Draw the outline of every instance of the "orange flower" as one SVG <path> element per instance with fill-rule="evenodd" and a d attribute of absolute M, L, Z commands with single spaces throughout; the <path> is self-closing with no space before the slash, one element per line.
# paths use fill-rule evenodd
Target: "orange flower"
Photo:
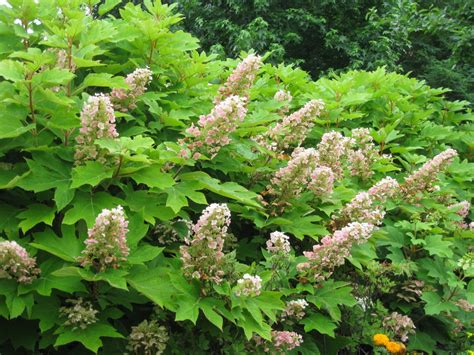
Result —
<path fill-rule="evenodd" d="M 373 337 L 373 343 L 377 346 L 386 346 L 387 343 L 389 343 L 389 337 L 384 334 L 382 334 L 378 333 L 380 334 L 375 334 Z"/>
<path fill-rule="evenodd" d="M 385 346 L 388 352 L 392 354 L 404 354 L 406 349 L 404 345 L 400 343 L 396 342 L 389 341 L 389 342 L 385 344 Z"/>

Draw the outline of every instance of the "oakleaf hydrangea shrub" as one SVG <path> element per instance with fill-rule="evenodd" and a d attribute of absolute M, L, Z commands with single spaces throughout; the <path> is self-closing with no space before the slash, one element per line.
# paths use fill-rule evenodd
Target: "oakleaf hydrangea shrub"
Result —
<path fill-rule="evenodd" d="M 198 40 L 174 27 L 182 19 L 172 6 L 150 1 L 139 5 L 92 1 L 27 0 L 0 7 L 0 353 L 128 353 L 132 354 L 239 353 L 292 353 L 313 354 L 423 351 L 429 353 L 459 353 L 468 350 L 472 324 L 474 266 L 472 196 L 472 115 L 465 102 L 447 102 L 442 91 L 396 73 L 355 71 L 313 82 L 304 71 L 292 66 L 266 64 L 266 53 L 242 53 L 241 60 L 220 60 L 199 50 Z"/>

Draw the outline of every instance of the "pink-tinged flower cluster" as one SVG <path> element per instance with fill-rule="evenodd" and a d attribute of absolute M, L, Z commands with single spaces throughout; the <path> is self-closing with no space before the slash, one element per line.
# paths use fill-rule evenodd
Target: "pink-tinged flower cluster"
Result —
<path fill-rule="evenodd" d="M 243 296 L 252 297 L 260 295 L 262 286 L 262 279 L 257 275 L 244 274 L 242 278 L 238 280 L 235 292 L 236 296 Z"/>
<path fill-rule="evenodd" d="M 88 230 L 88 237 L 84 242 L 86 246 L 82 253 L 83 254 L 79 259 L 82 266 L 92 266 L 97 271 L 101 272 L 111 268 L 118 268 L 121 262 L 125 262 L 130 250 L 127 245 L 126 236 L 128 232 L 128 222 L 125 217 L 123 207 L 119 206 L 112 209 L 103 209 L 101 213 L 97 216 L 94 226 Z"/>
<path fill-rule="evenodd" d="M 115 108 L 123 112 L 126 112 L 135 108 L 138 97 L 142 95 L 147 89 L 147 85 L 152 79 L 152 72 L 147 68 L 138 68 L 126 77 L 125 81 L 129 87 L 128 89 L 118 88 L 114 88 L 111 93 L 111 100 Z"/>
<path fill-rule="evenodd" d="M 462 221 L 457 222 L 457 224 L 460 228 L 465 229 L 469 229 L 469 225 L 463 220 L 468 216 L 470 210 L 471 204 L 467 201 L 465 200 L 458 203 L 448 206 L 449 209 L 454 210 L 457 215 L 462 218 Z"/>
<path fill-rule="evenodd" d="M 286 255 L 290 254 L 291 248 L 289 238 L 290 237 L 281 232 L 275 231 L 270 234 L 270 238 L 266 243 L 268 252 L 275 254 Z"/>
<path fill-rule="evenodd" d="M 366 223 L 353 222 L 343 228 L 336 231 L 331 235 L 326 236 L 322 238 L 320 244 L 313 245 L 313 250 L 304 252 L 308 261 L 298 264 L 297 268 L 303 277 L 307 278 L 315 282 L 320 282 L 325 280 L 332 275 L 335 268 L 344 264 L 346 258 L 350 256 L 350 252 L 353 245 L 365 243 L 371 235 L 375 227 L 372 224 Z"/>
<path fill-rule="evenodd" d="M 279 169 L 271 180 L 272 186 L 267 187 L 270 194 L 276 195 L 283 201 L 299 196 L 303 190 L 307 188 L 308 181 L 312 173 L 317 166 L 318 152 L 312 148 L 296 148 L 293 152 L 291 158 L 286 167 Z"/>
<path fill-rule="evenodd" d="M 98 319 L 96 315 L 97 315 L 98 311 L 94 309 L 91 303 L 83 300 L 82 298 L 77 299 L 69 299 L 65 302 L 71 305 L 69 306 L 61 307 L 59 310 L 61 315 L 67 319 L 63 322 L 64 326 L 70 327 L 74 330 L 79 329 L 85 330 L 89 325 L 96 323 Z"/>
<path fill-rule="evenodd" d="M 277 123 L 274 127 L 270 129 L 262 135 L 256 138 L 257 141 L 268 149 L 277 152 L 281 152 L 287 150 L 291 147 L 296 146 L 300 146 L 306 138 L 307 134 L 315 124 L 315 118 L 319 116 L 324 107 L 323 101 L 319 100 L 310 100 L 304 107 L 288 116 L 284 117 L 282 121 Z"/>
<path fill-rule="evenodd" d="M 383 327 L 391 332 L 403 342 L 407 342 L 409 334 L 414 334 L 416 328 L 411 318 L 407 316 L 402 315 L 396 312 L 393 312 L 388 316 L 383 319 Z"/>
<path fill-rule="evenodd" d="M 213 158 L 222 147 L 230 143 L 230 134 L 235 131 L 239 123 L 243 121 L 247 111 L 245 105 L 245 100 L 238 96 L 230 96 L 223 101 L 217 104 L 212 110 L 210 114 L 200 116 L 198 123 L 199 128 L 193 124 L 186 131 L 190 136 L 179 142 L 191 151 L 193 159 L 198 159 L 201 153 L 208 154 Z M 186 157 L 189 153 L 183 148 L 181 154 Z"/>
<path fill-rule="evenodd" d="M 185 238 L 186 245 L 180 247 L 181 257 L 184 273 L 187 277 L 218 283 L 222 282 L 222 278 L 225 274 L 225 259 L 223 251 L 225 241 L 227 237 L 228 228 L 231 222 L 231 214 L 226 204 L 210 204 L 203 212 L 199 220 L 193 227 L 193 234 L 192 239 Z"/>
<path fill-rule="evenodd" d="M 77 144 L 75 154 L 75 160 L 76 164 L 82 164 L 89 160 L 96 161 L 105 164 L 108 160 L 108 155 L 107 150 L 101 148 L 95 144 L 95 139 L 106 138 L 115 138 L 119 136 L 116 130 L 114 110 L 110 98 L 102 94 L 99 94 L 94 96 L 90 96 L 87 102 L 84 106 L 81 113 L 81 127 L 78 135 L 76 139 Z"/>
<path fill-rule="evenodd" d="M 348 203 L 343 207 L 333 220 L 337 221 L 337 225 L 343 225 L 351 221 L 364 222 L 379 225 L 382 223 L 385 213 L 381 205 L 376 205 L 373 196 L 366 192 L 360 192 Z"/>
<path fill-rule="evenodd" d="M 402 191 L 406 199 L 411 200 L 416 199 L 419 193 L 434 191 L 433 183 L 437 180 L 437 174 L 450 164 L 454 158 L 458 155 L 456 150 L 450 148 L 437 155 L 432 159 L 425 163 L 422 167 L 406 178 L 401 188 Z"/>
<path fill-rule="evenodd" d="M 318 165 L 329 167 L 333 171 L 335 179 L 340 180 L 344 174 L 343 167 L 343 162 L 354 142 L 353 139 L 345 137 L 341 133 L 334 131 L 323 134 L 320 142 L 317 146 L 318 158 Z"/>
<path fill-rule="evenodd" d="M 370 135 L 369 129 L 365 128 L 360 128 L 352 130 L 352 135 L 353 149 L 348 150 L 348 158 L 351 175 L 360 177 L 366 179 L 373 175 L 373 172 L 371 168 L 373 163 L 380 159 L 380 156 L 376 147 L 373 142 L 373 139 Z"/>
<path fill-rule="evenodd" d="M 335 215 L 333 216 L 332 223 L 336 230 L 340 226 L 346 225 L 347 223 L 352 222 L 369 223 L 375 225 L 379 225 L 382 223 L 385 213 L 382 205 L 387 199 L 394 196 L 397 192 L 399 188 L 398 182 L 394 178 L 388 177 L 381 180 L 369 189 L 368 192 L 360 192 Z"/>
<path fill-rule="evenodd" d="M 40 271 L 36 266 L 36 258 L 30 257 L 27 251 L 15 241 L 0 241 L 0 279 L 4 278 L 9 279 L 15 279 L 17 282 L 26 284 L 31 282 L 39 275 Z"/>
<path fill-rule="evenodd" d="M 368 190 L 369 195 L 371 195 L 374 199 L 383 203 L 389 198 L 394 197 L 399 191 L 400 187 L 398 182 L 394 179 L 390 177 L 387 177 L 379 181 Z"/>
<path fill-rule="evenodd" d="M 285 331 L 272 331 L 272 345 L 276 353 L 285 353 L 288 351 L 290 351 L 299 346 L 303 343 L 303 339 L 301 335 L 295 332 Z"/>
<path fill-rule="evenodd" d="M 305 315 L 305 310 L 309 305 L 306 300 L 302 299 L 297 299 L 299 300 L 292 300 L 286 303 L 286 306 L 281 316 L 282 320 L 288 319 L 301 320 Z"/>
<path fill-rule="evenodd" d="M 327 195 L 331 193 L 333 189 L 335 179 L 335 175 L 331 168 L 323 165 L 319 165 L 320 157 L 319 152 L 313 148 L 303 148 L 299 147 L 294 150 L 286 167 L 280 168 L 271 180 L 271 185 L 267 187 L 267 191 L 272 195 L 276 196 L 277 200 L 273 204 L 282 206 L 286 205 L 290 199 L 298 197 L 303 192 L 309 189 L 314 192 L 315 195 L 319 197 Z"/>
<path fill-rule="evenodd" d="M 335 179 L 334 173 L 331 168 L 324 166 L 317 166 L 310 175 L 310 179 L 308 187 L 317 197 L 327 196 L 331 194 L 333 190 Z"/>
<path fill-rule="evenodd" d="M 219 88 L 218 93 L 213 102 L 217 104 L 229 97 L 235 95 L 248 99 L 249 95 L 249 91 L 256 77 L 258 71 L 262 64 L 261 56 L 250 54 L 241 62 L 237 66 L 228 78 L 225 84 Z"/>
<path fill-rule="evenodd" d="M 292 100 L 292 96 L 290 92 L 284 90 L 280 90 L 276 92 L 274 96 L 274 100 L 280 102 L 291 102 Z"/>

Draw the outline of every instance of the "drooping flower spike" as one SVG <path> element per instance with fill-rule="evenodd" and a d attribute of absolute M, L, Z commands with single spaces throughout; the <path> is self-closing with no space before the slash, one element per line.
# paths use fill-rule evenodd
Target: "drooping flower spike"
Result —
<path fill-rule="evenodd" d="M 249 91 L 256 77 L 258 71 L 262 64 L 261 56 L 250 54 L 241 62 L 240 62 L 228 78 L 226 82 L 219 88 L 218 93 L 213 102 L 217 104 L 231 96 L 239 96 L 248 100 L 249 95 Z"/>
<path fill-rule="evenodd" d="M 307 262 L 299 263 L 296 268 L 302 276 L 313 282 L 319 283 L 331 276 L 335 268 L 344 264 L 346 258 L 350 256 L 350 252 L 353 245 L 365 243 L 371 235 L 375 227 L 371 224 L 354 222 L 341 229 L 336 231 L 331 235 L 326 236 L 320 240 L 320 244 L 313 245 L 313 251 L 305 251 L 304 254 L 308 260 Z"/>
<path fill-rule="evenodd" d="M 435 189 L 433 184 L 437 179 L 437 175 L 452 162 L 453 159 L 458 155 L 456 150 L 450 148 L 437 155 L 426 163 L 412 174 L 405 178 L 405 180 L 401 187 L 401 190 L 407 200 L 411 200 L 416 199 L 418 194 L 425 192 L 430 192 Z"/>
<path fill-rule="evenodd" d="M 288 116 L 284 117 L 282 121 L 277 123 L 275 126 L 256 138 L 257 142 L 258 142 L 268 149 L 280 153 L 292 147 L 296 147 L 300 146 L 315 123 L 315 119 L 319 116 L 324 107 L 324 103 L 320 100 L 311 100 L 302 108 Z"/>

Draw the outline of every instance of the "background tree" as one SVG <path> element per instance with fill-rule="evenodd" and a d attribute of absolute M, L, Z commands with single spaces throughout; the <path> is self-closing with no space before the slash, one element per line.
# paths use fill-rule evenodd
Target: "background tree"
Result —
<path fill-rule="evenodd" d="M 342 1 L 324 0 L 320 1 L 308 0 L 285 1 L 275 0 L 175 0 L 179 10 L 185 17 L 183 27 L 199 38 L 204 49 L 225 56 L 236 57 L 242 51 L 253 49 L 260 53 L 271 51 L 270 61 L 277 63 L 283 61 L 298 64 L 315 78 L 332 71 L 341 71 L 347 69 L 372 69 L 385 65 L 390 70 L 408 72 L 436 87 L 448 87 L 453 91 L 447 95 L 452 98 L 473 101 L 474 72 L 472 68 L 473 58 L 472 44 L 474 37 L 473 25 L 474 3 L 464 1 L 382 0 L 346 0 Z"/>

